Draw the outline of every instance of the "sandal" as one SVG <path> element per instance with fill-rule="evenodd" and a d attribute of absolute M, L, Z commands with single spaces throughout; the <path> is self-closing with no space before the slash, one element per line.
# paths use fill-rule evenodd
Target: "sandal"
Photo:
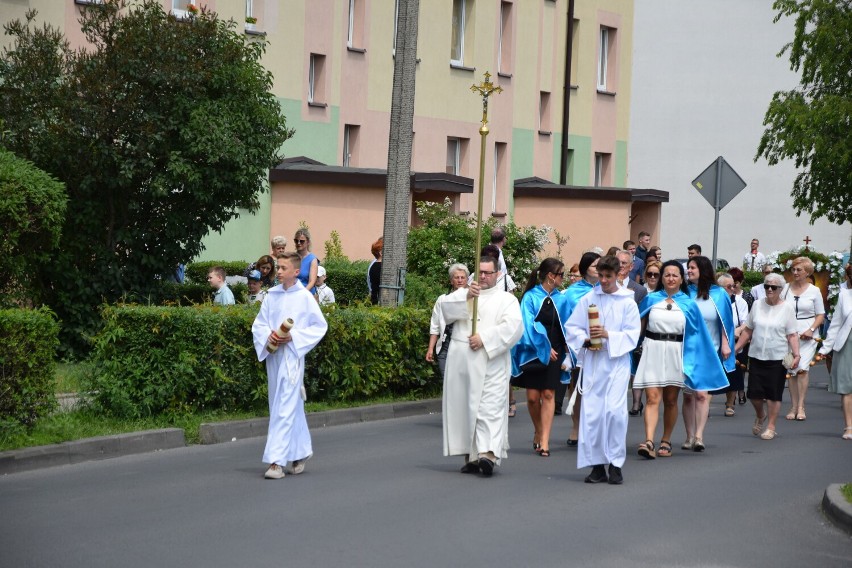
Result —
<path fill-rule="evenodd" d="M 740 405 L 745 405 L 746 403 L 746 397 L 745 393 L 743 393 L 739 395 L 739 397 L 738 401 Z"/>
<path fill-rule="evenodd" d="M 768 428 L 759 436 L 763 440 L 771 440 L 775 438 L 776 436 L 776 431 Z"/>
<path fill-rule="evenodd" d="M 788 420 L 795 420 L 796 418 L 796 410 L 795 408 L 791 408 L 789 412 L 786 414 L 785 419 Z"/>
<path fill-rule="evenodd" d="M 647 440 L 639 445 L 638 450 L 638 454 L 643 457 L 647 459 L 655 459 L 656 457 L 655 447 L 653 441 Z"/>
<path fill-rule="evenodd" d="M 540 457 L 550 457 L 550 451 L 545 449 L 543 449 L 538 452 Z"/>
<path fill-rule="evenodd" d="M 796 415 L 795 419 L 798 421 L 805 421 L 807 417 L 806 416 L 804 409 L 804 407 L 800 407 L 800 410 Z"/>
<path fill-rule="evenodd" d="M 693 451 L 696 452 L 702 452 L 705 450 L 705 446 L 702 438 L 695 438 L 695 440 L 693 446 Z"/>
<path fill-rule="evenodd" d="M 670 442 L 665 440 L 661 440 L 660 446 L 657 455 L 660 457 L 672 457 L 672 446 Z"/>
<path fill-rule="evenodd" d="M 735 410 L 733 405 L 726 405 L 724 415 L 727 417 L 733 417 L 735 414 Z"/>
<path fill-rule="evenodd" d="M 517 409 L 516 406 L 516 401 L 513 400 L 509 402 L 509 406 L 508 415 L 510 418 L 516 416 Z"/>
<path fill-rule="evenodd" d="M 767 416 L 761 417 L 756 417 L 752 430 L 753 436 L 760 436 L 763 429 L 763 422 L 766 420 Z"/>
<path fill-rule="evenodd" d="M 852 440 L 852 427 L 848 427 L 844 428 L 844 434 L 842 435 L 842 439 L 847 440 Z"/>

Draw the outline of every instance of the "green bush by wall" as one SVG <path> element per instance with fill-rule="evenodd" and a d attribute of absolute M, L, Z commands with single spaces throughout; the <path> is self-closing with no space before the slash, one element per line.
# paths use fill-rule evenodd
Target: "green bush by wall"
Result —
<path fill-rule="evenodd" d="M 0 429 L 23 427 L 31 428 L 39 418 L 53 411 L 56 407 L 54 392 L 56 350 L 58 346 L 59 326 L 53 313 L 45 308 L 37 310 L 14 309 L 0 310 Z"/>
<path fill-rule="evenodd" d="M 225 269 L 227 276 L 243 276 L 246 269 L 250 263 L 249 261 L 199 261 L 187 265 L 185 275 L 188 282 L 200 284 L 206 284 L 206 279 L 210 269 L 216 266 L 221 266 Z"/>
<path fill-rule="evenodd" d="M 94 371 L 84 388 L 93 393 L 93 405 L 96 410 L 115 416 L 130 417 L 211 409 L 254 410 L 267 407 L 266 367 L 257 361 L 250 331 L 258 307 L 197 305 L 185 307 L 118 306 L 104 308 L 104 328 L 96 338 L 91 360 Z M 343 400 L 404 393 L 435 393 L 441 387 L 435 367 L 425 362 L 430 312 L 422 309 L 332 306 L 324 310 L 329 324 L 328 335 L 307 357 L 305 382 L 310 400 Z"/>

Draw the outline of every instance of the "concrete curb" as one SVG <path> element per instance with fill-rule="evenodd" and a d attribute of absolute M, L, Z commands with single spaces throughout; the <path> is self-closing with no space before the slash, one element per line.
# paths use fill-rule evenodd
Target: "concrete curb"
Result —
<path fill-rule="evenodd" d="M 0 474 L 8 474 L 45 468 L 148 452 L 181 447 L 185 446 L 184 430 L 176 428 L 154 430 L 91 438 L 51 445 L 0 452 Z"/>
<path fill-rule="evenodd" d="M 170 428 L 91 438 L 57 444 L 0 452 L 0 475 L 10 474 L 95 460 L 99 460 L 160 450 L 186 447 L 184 430 L 176 428 Z M 441 399 L 431 399 L 423 401 L 405 402 L 309 413 L 307 417 L 309 427 L 316 428 L 437 413 L 442 412 Z M 201 444 L 214 444 L 267 435 L 268 418 L 201 424 L 200 434 Z"/>
<path fill-rule="evenodd" d="M 841 491 L 842 484 L 832 484 L 827 487 L 822 502 L 822 508 L 827 517 L 837 526 L 852 535 L 852 504 L 847 501 Z"/>
<path fill-rule="evenodd" d="M 441 399 L 429 399 L 431 400 L 376 405 L 310 413 L 306 416 L 310 428 L 316 428 L 406 417 L 426 414 L 441 413 Z M 266 435 L 268 427 L 268 417 L 238 421 L 201 424 L 199 430 L 201 444 L 217 444 Z"/>

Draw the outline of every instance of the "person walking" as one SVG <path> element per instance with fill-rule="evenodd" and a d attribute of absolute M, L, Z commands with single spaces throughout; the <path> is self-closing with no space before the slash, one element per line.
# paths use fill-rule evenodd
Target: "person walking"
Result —
<path fill-rule="evenodd" d="M 444 321 L 454 325 L 448 353 L 442 400 L 443 452 L 445 456 L 463 456 L 464 462 L 461 472 L 466 474 L 479 473 L 488 478 L 507 455 L 508 445 L 508 387 L 511 367 L 510 350 L 523 334 L 523 322 L 518 301 L 512 294 L 495 286 L 500 276 L 496 260 L 491 257 L 482 257 L 479 262 L 480 283 L 473 282 L 467 289 L 459 289 L 449 295 L 440 303 Z M 478 297 L 477 332 L 472 334 L 472 301 Z"/>
<path fill-rule="evenodd" d="M 447 355 L 453 330 L 453 324 L 448 324 L 444 321 L 443 314 L 440 304 L 448 294 L 443 294 L 435 301 L 430 321 L 430 337 L 425 360 L 431 363 L 437 361 L 441 378 L 445 378 Z M 448 269 L 450 288 L 450 293 L 468 286 L 469 269 L 463 264 L 455 263 Z"/>
<path fill-rule="evenodd" d="M 523 335 L 512 349 L 512 386 L 526 389 L 528 411 L 534 427 L 533 448 L 541 457 L 550 457 L 550 436 L 554 413 L 554 393 L 563 380 L 570 380 L 570 371 L 563 371 L 562 366 L 567 350 L 564 326 L 564 296 L 557 291 L 564 278 L 564 262 L 552 257 L 543 260 L 537 268 L 530 273 L 521 302 L 521 310 L 523 321 Z"/>
<path fill-rule="evenodd" d="M 845 427 L 842 434 L 843 440 L 852 440 L 852 341 L 850 337 L 852 333 L 852 289 L 845 288 L 840 290 L 833 317 L 820 352 L 826 359 L 830 374 L 830 381 L 828 391 L 841 395 L 841 404 Z"/>

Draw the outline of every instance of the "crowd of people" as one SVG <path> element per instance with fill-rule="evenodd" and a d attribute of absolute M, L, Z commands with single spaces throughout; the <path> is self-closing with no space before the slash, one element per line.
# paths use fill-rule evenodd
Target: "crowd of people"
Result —
<path fill-rule="evenodd" d="M 737 266 L 717 274 L 698 244 L 688 246 L 688 260 L 662 260 L 660 248 L 650 245 L 650 234 L 641 232 L 638 243 L 627 241 L 619 248 L 589 250 L 569 269 L 561 259 L 547 257 L 529 275 L 519 303 L 503 283 L 508 281 L 500 247 L 486 246 L 479 261 L 479 279 L 469 277 L 465 265 L 455 264 L 449 270 L 451 290 L 435 302 L 426 361 L 437 360 L 444 380 L 443 403 L 444 456 L 463 456 L 462 473 L 491 476 L 508 452 L 508 420 L 516 413 L 512 388 L 525 389 L 535 454 L 550 457 L 553 419 L 565 407 L 573 422 L 567 444 L 577 448 L 577 468 L 591 468 L 585 482 L 623 484 L 628 417 L 644 416 L 645 439 L 635 451 L 647 461 L 674 455 L 673 439 L 680 412 L 685 433 L 681 451 L 706 452 L 705 438 L 712 396 L 725 395 L 725 417 L 734 417 L 737 406 L 750 401 L 755 413 L 752 434 L 767 441 L 775 439 L 784 391 L 788 389 L 792 405 L 785 420 L 806 421 L 805 404 L 811 362 L 825 357 L 830 366 L 830 391 L 841 395 L 844 422 L 843 439 L 852 439 L 852 303 L 852 266 L 846 266 L 846 279 L 827 335 L 819 335 L 826 315 L 821 291 L 809 281 L 815 267 L 806 256 L 792 260 L 792 282 L 772 270 L 753 239 L 742 268 L 763 273 L 763 282 L 744 292 L 744 271 Z M 491 241 L 505 242 L 505 235 L 498 230 Z M 663 420 L 661 437 L 657 437 L 661 403 Z"/>

